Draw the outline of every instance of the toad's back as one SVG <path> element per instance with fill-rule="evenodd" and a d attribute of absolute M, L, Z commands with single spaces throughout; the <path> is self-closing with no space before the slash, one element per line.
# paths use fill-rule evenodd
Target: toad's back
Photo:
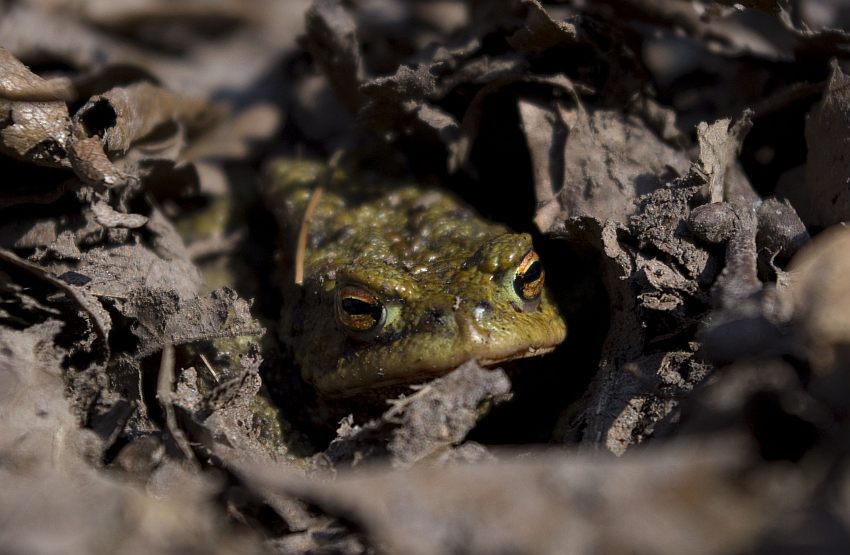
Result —
<path fill-rule="evenodd" d="M 528 235 L 512 233 L 502 226 L 486 222 L 450 195 L 436 190 L 349 180 L 339 171 L 326 180 L 324 192 L 316 201 L 316 184 L 324 167 L 313 163 L 281 161 L 271 165 L 265 188 L 266 198 L 275 211 L 283 231 L 283 266 L 290 269 L 285 278 L 281 336 L 291 349 L 305 379 L 326 397 L 350 396 L 381 387 L 422 380 L 448 371 L 472 358 L 485 364 L 547 352 L 564 339 L 566 328 L 543 285 L 544 273 Z M 314 201 L 303 260 L 303 286 L 293 283 L 296 239 L 311 197 Z"/>

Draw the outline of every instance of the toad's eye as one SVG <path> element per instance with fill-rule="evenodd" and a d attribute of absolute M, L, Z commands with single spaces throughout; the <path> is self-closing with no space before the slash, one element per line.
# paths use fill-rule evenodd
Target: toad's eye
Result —
<path fill-rule="evenodd" d="M 354 286 L 344 286 L 337 291 L 336 302 L 337 317 L 342 325 L 349 330 L 356 333 L 366 333 L 377 330 L 386 321 L 386 309 L 383 303 L 373 294 L 361 288 Z"/>
<path fill-rule="evenodd" d="M 544 272 L 542 264 L 536 252 L 532 250 L 528 252 L 517 268 L 513 281 L 513 287 L 516 294 L 524 301 L 533 301 L 539 298 L 543 290 L 544 282 Z"/>

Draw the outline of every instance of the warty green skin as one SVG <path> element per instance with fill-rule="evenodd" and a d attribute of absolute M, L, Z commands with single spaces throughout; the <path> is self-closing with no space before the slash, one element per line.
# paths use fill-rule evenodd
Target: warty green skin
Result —
<path fill-rule="evenodd" d="M 532 247 L 530 235 L 510 232 L 506 227 L 485 221 L 446 192 L 349 178 L 342 172 L 320 178 L 326 167 L 316 163 L 281 160 L 270 165 L 264 188 L 265 198 L 281 225 L 283 246 L 280 254 L 284 277 L 284 305 L 279 333 L 300 367 L 303 378 L 325 397 L 350 397 L 379 388 L 420 381 L 446 373 L 471 358 L 487 364 L 549 352 L 566 337 L 566 325 L 545 289 L 535 306 L 520 307 L 511 285 L 518 264 Z M 336 316 L 335 290 L 346 285 L 359 285 L 383 301 L 389 314 L 385 326 L 375 335 L 357 337 L 346 331 Z M 307 204 L 321 178 L 326 188 L 311 218 L 304 260 L 304 280 L 301 286 L 294 284 L 293 263 L 297 236 Z"/>

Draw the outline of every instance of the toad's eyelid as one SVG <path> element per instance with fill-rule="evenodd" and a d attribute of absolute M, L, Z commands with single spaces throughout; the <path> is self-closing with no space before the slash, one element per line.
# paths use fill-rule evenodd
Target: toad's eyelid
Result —
<path fill-rule="evenodd" d="M 346 284 L 339 288 L 339 297 L 351 298 L 367 304 L 375 304 L 379 302 L 378 298 L 367 288 L 351 284 Z"/>
<path fill-rule="evenodd" d="M 367 291 L 379 299 L 385 301 L 393 299 L 407 300 L 418 296 L 419 290 L 416 280 L 413 276 L 396 268 L 384 265 L 376 265 L 367 267 L 344 268 L 337 273 L 338 290 L 344 287 L 354 287 Z"/>
<path fill-rule="evenodd" d="M 518 267 L 518 273 L 525 273 L 529 268 L 533 266 L 535 262 L 539 262 L 540 260 L 539 255 L 533 250 L 529 250 L 523 258 Z"/>

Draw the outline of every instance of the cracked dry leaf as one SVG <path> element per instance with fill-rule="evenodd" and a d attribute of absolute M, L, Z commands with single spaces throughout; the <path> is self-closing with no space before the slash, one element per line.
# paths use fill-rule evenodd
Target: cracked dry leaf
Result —
<path fill-rule="evenodd" d="M 166 345 L 176 345 L 222 337 L 232 337 L 242 335 L 259 335 L 264 331 L 250 313 L 250 304 L 230 289 L 215 290 L 205 297 L 181 298 L 176 292 L 142 288 L 130 294 L 129 298 L 118 306 L 122 314 L 138 321 L 132 331 L 139 341 L 133 357 L 139 359 L 159 351 Z"/>
<path fill-rule="evenodd" d="M 397 401 L 395 406 L 382 417 L 386 420 L 401 418 L 401 427 L 394 432 L 388 447 L 394 465 L 401 467 L 410 466 L 443 450 L 448 451 L 453 446 L 458 446 L 492 405 L 510 397 L 511 383 L 502 369 L 491 370 L 482 368 L 474 361 L 470 361 L 447 375 L 426 385 L 406 399 Z"/>
<path fill-rule="evenodd" d="M 509 399 L 511 386 L 506 374 L 500 369 L 484 369 L 472 360 L 451 372 L 417 388 L 412 392 L 391 401 L 391 407 L 378 419 L 371 420 L 361 426 L 354 426 L 351 420 L 344 420 L 337 432 L 337 436 L 322 455 L 322 460 L 338 469 L 361 468 L 364 462 L 380 460 L 389 455 L 393 467 L 410 467 L 421 461 L 455 462 L 468 455 L 473 461 L 488 457 L 487 449 L 482 447 L 473 454 L 461 442 L 493 405 Z"/>
<path fill-rule="evenodd" d="M 174 237 L 165 237 L 155 242 L 162 242 L 162 247 L 137 244 L 104 245 L 77 250 L 73 258 L 57 257 L 40 261 L 46 270 L 57 276 L 72 270 L 87 276 L 91 279 L 81 287 L 90 294 L 106 299 L 123 299 L 136 289 L 174 291 L 181 297 L 190 297 L 197 293 L 202 279 L 197 269 L 188 259 L 183 247 L 174 243 Z M 173 252 L 169 256 L 167 248 L 176 246 L 182 251 L 182 255 Z M 148 228 L 157 221 L 154 216 L 147 223 Z"/>
<path fill-rule="evenodd" d="M 668 179 L 685 173 L 690 163 L 685 154 L 664 142 L 640 118 L 611 110 L 586 107 L 574 93 L 572 103 L 568 105 L 559 101 L 542 103 L 531 99 L 520 99 L 518 103 L 524 133 L 531 157 L 538 208 L 534 223 L 543 231 L 549 231 L 568 219 L 588 216 L 603 222 L 610 220 L 625 223 L 635 210 L 638 197 L 657 189 Z"/>
<path fill-rule="evenodd" d="M 712 371 L 712 367 L 697 358 L 696 324 L 710 308 L 708 292 L 718 272 L 717 261 L 688 234 L 687 222 L 690 206 L 699 196 L 704 182 L 693 175 L 673 181 L 640 198 L 627 227 L 609 219 L 605 224 L 589 216 L 566 220 L 564 234 L 586 242 L 603 253 L 601 275 L 610 301 L 610 326 L 600 354 L 598 370 L 568 428 L 557 433 L 563 442 L 570 442 L 580 438 L 586 443 L 603 446 L 618 455 L 649 438 L 660 423 L 676 410 L 681 400 Z M 670 349 L 667 342 L 674 339 L 681 349 Z"/>
<path fill-rule="evenodd" d="M 257 344 L 249 344 L 238 363 L 238 367 L 231 366 L 217 368 L 233 378 L 204 386 L 194 367 L 180 370 L 175 389 L 167 402 L 173 402 L 177 411 L 177 421 L 185 434 L 196 450 L 219 457 L 225 466 L 236 469 L 242 461 L 267 461 L 270 465 L 278 462 L 285 463 L 286 446 L 280 443 L 281 433 L 276 411 L 260 393 L 263 382 L 259 372 L 262 361 Z"/>
<path fill-rule="evenodd" d="M 126 277 L 122 297 L 105 297 L 99 293 L 95 293 L 121 325 L 122 342 L 117 345 L 104 372 L 75 377 L 75 404 L 95 421 L 109 422 L 109 413 L 122 399 L 133 407 L 124 417 L 129 420 L 128 429 L 139 429 L 149 432 L 159 428 L 150 418 L 151 402 L 143 388 L 143 360 L 173 346 L 225 337 L 260 335 L 264 331 L 250 314 L 248 303 L 229 290 L 214 291 L 206 297 L 182 296 L 177 291 L 156 288 L 156 284 L 139 286 L 137 274 L 135 279 Z M 86 292 L 93 280 L 79 287 Z M 103 289 L 103 285 L 96 285 L 94 290 Z M 103 270 L 95 266 L 94 272 Z"/>
<path fill-rule="evenodd" d="M 450 145 L 459 139 L 459 124 L 455 116 L 429 101 L 429 96 L 438 95 L 437 79 L 433 73 L 431 64 L 418 64 L 414 66 L 401 66 L 394 74 L 368 80 L 358 89 L 366 96 L 363 105 L 357 114 L 358 119 L 362 124 L 376 132 L 385 134 L 387 138 L 394 140 L 404 135 L 421 135 L 437 140 L 443 144 Z"/>
<path fill-rule="evenodd" d="M 5 49 L 0 46 L 0 91 L 4 91 L 0 96 L 0 148 L 8 154 L 42 165 L 57 167 L 67 167 L 68 163 L 64 156 L 70 136 L 70 120 L 67 106 L 63 100 L 37 100 L 17 99 L 9 97 L 25 97 L 31 95 L 35 98 L 44 98 L 45 89 L 52 87 L 47 81 L 36 75 Z"/>

